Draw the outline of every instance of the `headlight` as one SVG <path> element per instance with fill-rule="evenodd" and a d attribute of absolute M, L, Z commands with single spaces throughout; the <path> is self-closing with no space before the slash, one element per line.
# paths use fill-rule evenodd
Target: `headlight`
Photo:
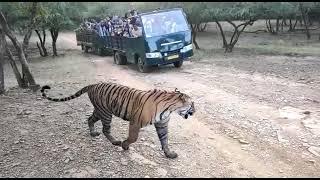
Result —
<path fill-rule="evenodd" d="M 184 47 L 179 51 L 182 53 L 184 53 L 188 51 L 192 50 L 193 46 L 192 48 L 192 44 L 190 44 Z"/>
<path fill-rule="evenodd" d="M 162 56 L 160 52 L 157 52 L 153 53 L 146 53 L 146 58 L 161 58 Z"/>
<path fill-rule="evenodd" d="M 185 42 L 187 43 L 191 43 L 191 31 L 189 31 L 185 33 Z"/>

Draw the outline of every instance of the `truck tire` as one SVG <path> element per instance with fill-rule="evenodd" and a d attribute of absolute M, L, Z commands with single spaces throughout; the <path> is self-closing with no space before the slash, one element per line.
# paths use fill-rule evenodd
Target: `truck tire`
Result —
<path fill-rule="evenodd" d="M 183 64 L 183 60 L 179 61 L 173 63 L 176 68 L 180 68 Z"/>
<path fill-rule="evenodd" d="M 120 54 L 117 50 L 114 54 L 114 60 L 115 64 L 120 65 L 125 65 L 126 64 L 126 60 L 125 56 L 121 55 L 121 52 Z"/>
<path fill-rule="evenodd" d="M 85 46 L 85 53 L 88 53 L 89 47 L 87 46 Z"/>
<path fill-rule="evenodd" d="M 138 66 L 138 70 L 143 73 L 147 73 L 151 71 L 149 70 L 152 69 L 148 66 L 143 63 L 145 62 L 143 62 L 141 57 L 138 57 L 137 66 Z"/>
<path fill-rule="evenodd" d="M 100 56 L 104 55 L 103 54 L 103 49 L 101 48 L 94 48 L 96 54 Z"/>

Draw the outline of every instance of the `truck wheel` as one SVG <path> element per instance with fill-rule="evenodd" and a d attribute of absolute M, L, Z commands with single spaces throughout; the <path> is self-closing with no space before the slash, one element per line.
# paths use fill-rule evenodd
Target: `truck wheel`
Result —
<path fill-rule="evenodd" d="M 142 57 L 138 57 L 138 62 L 137 63 L 139 71 L 143 73 L 147 73 L 150 72 L 150 67 L 144 64 L 144 63 L 141 58 Z"/>
<path fill-rule="evenodd" d="M 173 63 L 176 68 L 180 68 L 182 66 L 183 62 L 182 59 L 181 61 L 175 62 Z"/>
<path fill-rule="evenodd" d="M 115 51 L 114 58 L 114 62 L 118 65 L 125 65 L 126 64 L 126 60 L 124 56 L 122 55 L 117 51 L 116 53 Z"/>
<path fill-rule="evenodd" d="M 89 47 L 87 46 L 85 46 L 85 53 L 88 53 Z"/>
<path fill-rule="evenodd" d="M 103 49 L 101 48 L 95 48 L 95 52 L 97 55 L 102 56 L 103 54 Z"/>

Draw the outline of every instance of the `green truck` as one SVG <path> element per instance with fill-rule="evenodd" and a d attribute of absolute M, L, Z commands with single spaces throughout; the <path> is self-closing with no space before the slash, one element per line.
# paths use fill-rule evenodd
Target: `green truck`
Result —
<path fill-rule="evenodd" d="M 193 56 L 193 52 L 190 27 L 187 21 L 185 14 L 181 8 L 175 8 L 173 9 L 161 10 L 144 13 L 139 14 L 140 22 L 142 22 L 142 35 L 141 37 L 107 36 L 101 37 L 96 33 L 92 31 L 80 32 L 76 32 L 77 45 L 82 47 L 82 48 L 86 53 L 90 49 L 101 56 L 107 52 L 111 52 L 114 57 L 114 62 L 119 65 L 124 65 L 128 63 L 137 64 L 139 71 L 143 73 L 150 72 L 151 67 L 162 65 L 172 64 L 177 68 L 181 67 L 184 61 Z M 168 19 L 177 26 L 174 28 L 168 28 L 167 23 L 161 19 Z"/>

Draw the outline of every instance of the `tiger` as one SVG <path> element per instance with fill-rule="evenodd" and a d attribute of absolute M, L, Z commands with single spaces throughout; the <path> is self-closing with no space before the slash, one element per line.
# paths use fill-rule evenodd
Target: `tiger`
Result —
<path fill-rule="evenodd" d="M 154 124 L 161 146 L 162 150 L 167 158 L 175 159 L 178 155 L 177 153 L 169 149 L 168 140 L 168 124 L 171 112 L 175 112 L 186 119 L 195 113 L 194 101 L 191 100 L 191 97 L 184 93 L 181 93 L 177 88 L 173 91 L 169 91 L 157 89 L 149 90 L 140 90 L 112 82 L 99 82 L 101 83 L 92 84 L 84 87 L 71 96 L 63 98 L 52 98 L 47 96 L 45 90 L 52 89 L 47 84 L 40 89 L 43 97 L 51 101 L 60 102 L 68 101 L 78 97 L 86 92 L 94 108 L 93 112 L 88 119 L 88 124 L 91 137 L 99 136 L 101 134 L 96 131 L 94 125 L 97 121 L 101 120 L 103 126 L 102 131 L 106 138 L 115 146 L 120 146 L 125 150 L 129 150 L 129 145 L 137 141 L 140 129 L 149 125 Z M 111 134 L 111 127 L 112 115 L 116 116 L 126 121 L 129 121 L 129 131 L 127 139 L 123 141 L 116 140 Z"/>

